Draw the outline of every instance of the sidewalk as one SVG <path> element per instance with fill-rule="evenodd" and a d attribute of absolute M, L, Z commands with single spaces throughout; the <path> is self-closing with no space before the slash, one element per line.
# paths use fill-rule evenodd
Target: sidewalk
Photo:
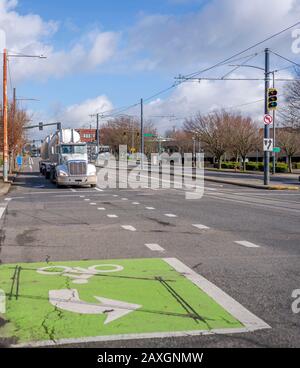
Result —
<path fill-rule="evenodd" d="M 5 183 L 3 181 L 3 173 L 1 169 L 0 172 L 0 196 L 2 196 L 6 195 L 9 191 L 11 187 L 11 186 L 15 179 L 17 175 L 17 173 L 10 175 L 9 176 L 9 182 Z"/>

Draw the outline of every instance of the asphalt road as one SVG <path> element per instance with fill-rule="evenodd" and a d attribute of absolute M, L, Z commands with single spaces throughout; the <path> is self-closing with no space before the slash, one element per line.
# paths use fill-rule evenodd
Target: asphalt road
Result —
<path fill-rule="evenodd" d="M 300 314 L 294 314 L 291 307 L 293 290 L 300 289 L 300 194 L 292 191 L 276 192 L 209 183 L 205 187 L 203 199 L 187 200 L 185 196 L 186 189 L 117 189 L 65 188 L 59 190 L 36 172 L 36 162 L 33 169 L 19 175 L 10 193 L 0 202 L 6 209 L 1 218 L 0 260 L 3 265 L 20 262 L 31 262 L 108 259 L 154 258 L 163 257 L 174 257 L 216 285 L 250 311 L 269 325 L 271 329 L 235 334 L 218 334 L 203 336 L 187 336 L 72 344 L 72 346 L 88 347 L 300 347 Z M 156 244 L 163 248 L 162 252 L 149 249 L 145 244 Z M 206 229 L 196 228 L 194 224 L 205 225 Z M 247 247 L 248 243 L 235 242 L 248 242 L 258 247 Z"/>

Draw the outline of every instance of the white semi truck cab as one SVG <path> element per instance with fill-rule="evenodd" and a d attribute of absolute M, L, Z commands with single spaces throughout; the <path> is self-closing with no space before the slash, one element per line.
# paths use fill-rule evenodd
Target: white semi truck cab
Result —
<path fill-rule="evenodd" d="M 46 138 L 41 149 L 41 155 L 43 160 L 40 163 L 40 171 L 49 179 L 53 182 L 56 182 L 57 186 L 84 186 L 89 185 L 95 188 L 97 183 L 96 167 L 88 162 L 87 145 L 86 143 L 80 141 L 80 135 L 73 129 L 61 129 L 54 134 Z"/>

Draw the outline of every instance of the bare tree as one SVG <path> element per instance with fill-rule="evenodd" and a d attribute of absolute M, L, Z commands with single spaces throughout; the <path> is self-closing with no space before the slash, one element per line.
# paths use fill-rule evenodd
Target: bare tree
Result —
<path fill-rule="evenodd" d="M 203 148 L 211 153 L 215 158 L 218 162 L 219 168 L 221 168 L 222 161 L 222 157 L 225 153 L 228 148 L 229 144 L 228 138 L 227 136 L 231 114 L 223 110 L 219 111 L 215 111 L 212 113 L 205 115 L 198 113 L 196 117 L 192 119 L 187 119 L 184 123 L 184 127 L 185 131 L 199 138 L 201 142 L 204 146 Z"/>
<path fill-rule="evenodd" d="M 258 145 L 259 139 L 258 128 L 251 118 L 247 117 L 244 117 L 239 114 L 231 115 L 231 120 L 229 130 L 229 135 L 228 139 L 229 145 L 229 149 L 237 156 L 241 156 L 243 163 L 243 170 L 246 171 L 246 158 L 249 153 L 255 150 Z"/>

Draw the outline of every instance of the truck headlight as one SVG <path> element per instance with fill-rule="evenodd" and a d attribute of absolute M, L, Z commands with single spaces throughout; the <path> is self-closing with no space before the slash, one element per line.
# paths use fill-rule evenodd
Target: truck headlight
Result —
<path fill-rule="evenodd" d="M 68 176 L 68 175 L 65 171 L 59 170 L 58 172 L 58 176 Z"/>

